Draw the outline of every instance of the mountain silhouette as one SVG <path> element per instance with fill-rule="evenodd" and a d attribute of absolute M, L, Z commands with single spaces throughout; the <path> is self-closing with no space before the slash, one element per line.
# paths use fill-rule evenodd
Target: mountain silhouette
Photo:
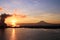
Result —
<path fill-rule="evenodd" d="M 36 24 L 43 26 L 47 26 L 51 25 L 51 24 L 44 21 L 41 21 Z"/>
<path fill-rule="evenodd" d="M 41 24 L 48 24 L 48 23 L 44 21 L 41 21 L 37 23 Z"/>

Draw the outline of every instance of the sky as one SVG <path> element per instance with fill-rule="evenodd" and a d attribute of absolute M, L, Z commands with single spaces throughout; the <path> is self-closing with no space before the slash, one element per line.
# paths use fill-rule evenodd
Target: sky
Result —
<path fill-rule="evenodd" d="M 26 22 L 34 22 L 45 21 L 51 23 L 60 23 L 60 0 L 0 0 L 0 10 L 0 14 L 5 12 L 5 13 L 9 14 L 13 14 L 13 13 L 16 8 L 16 14 L 23 14 L 29 16 L 26 18 Z M 4 10 L 1 11 L 2 8 Z"/>

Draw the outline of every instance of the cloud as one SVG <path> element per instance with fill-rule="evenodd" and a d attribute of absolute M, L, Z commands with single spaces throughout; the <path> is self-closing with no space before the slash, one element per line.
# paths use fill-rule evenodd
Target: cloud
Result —
<path fill-rule="evenodd" d="M 4 10 L 2 9 L 4 8 L 0 7 L 0 11 Z"/>

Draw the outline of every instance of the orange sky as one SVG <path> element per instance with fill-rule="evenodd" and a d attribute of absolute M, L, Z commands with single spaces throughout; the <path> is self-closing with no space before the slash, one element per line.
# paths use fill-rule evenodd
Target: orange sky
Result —
<path fill-rule="evenodd" d="M 43 20 L 44 21 L 48 22 L 48 23 L 60 23 L 60 19 L 59 18 L 60 16 L 59 16 L 60 14 L 59 15 L 57 14 L 54 15 L 54 14 L 49 14 L 47 12 L 45 14 L 37 15 L 37 16 L 30 16 L 30 15 L 28 15 L 23 12 L 20 10 L 20 12 L 19 11 L 18 9 L 16 11 L 13 10 L 12 12 L 10 12 L 6 10 L 1 7 L 0 9 L 1 12 L 5 12 L 6 13 L 8 12 L 10 14 L 14 15 L 14 13 L 19 16 L 17 17 L 19 21 L 19 23 L 36 23 L 39 22 Z M 27 16 L 24 18 L 23 17 L 19 17 L 25 15 Z M 3 11 L 1 11 L 2 9 Z M 58 17 L 57 19 L 56 17 Z M 44 13 L 44 12 L 41 12 Z M 19 14 L 19 13 L 21 13 Z M 9 18 L 8 19 L 9 19 Z"/>

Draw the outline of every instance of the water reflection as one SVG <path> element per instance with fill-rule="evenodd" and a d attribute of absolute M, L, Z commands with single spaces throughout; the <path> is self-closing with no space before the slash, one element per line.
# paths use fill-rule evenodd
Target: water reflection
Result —
<path fill-rule="evenodd" d="M 16 40 L 15 31 L 15 29 L 12 29 L 11 36 L 10 40 Z"/>
<path fill-rule="evenodd" d="M 55 40 L 59 39 L 60 40 L 60 29 L 34 29 L 22 28 L 7 28 L 5 29 L 0 29 L 0 40 Z"/>
<path fill-rule="evenodd" d="M 10 29 L 8 28 L 6 29 L 5 30 L 5 34 L 4 32 L 5 36 L 5 39 L 8 40 L 16 40 L 16 33 L 14 28 Z"/>
<path fill-rule="evenodd" d="M 5 34 L 5 29 L 0 29 L 0 40 L 5 40 L 5 35 L 4 32 Z"/>

